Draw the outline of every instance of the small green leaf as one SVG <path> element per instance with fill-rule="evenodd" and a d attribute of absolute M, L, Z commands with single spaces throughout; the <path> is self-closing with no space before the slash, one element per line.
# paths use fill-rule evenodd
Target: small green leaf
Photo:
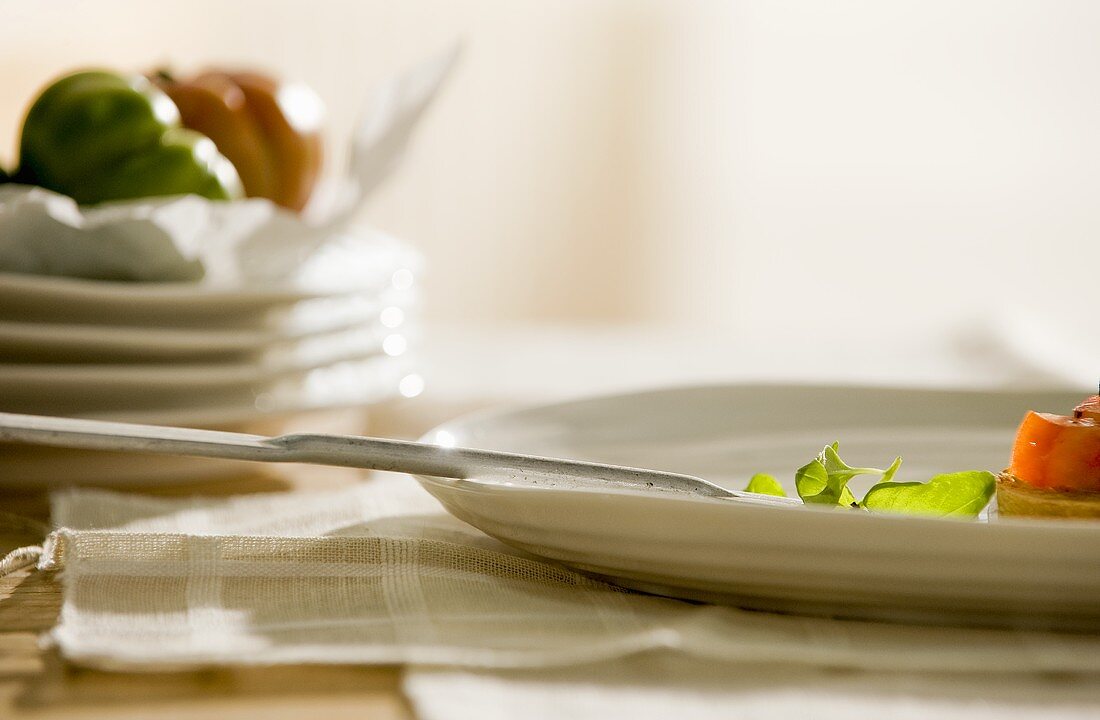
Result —
<path fill-rule="evenodd" d="M 839 456 L 838 451 L 839 444 L 835 442 L 823 449 L 813 461 L 799 469 L 796 473 L 795 482 L 798 493 L 805 503 L 836 505 L 849 507 L 857 504 L 854 496 L 847 487 L 849 480 L 857 475 L 868 474 L 877 474 L 889 478 L 893 477 L 901 463 L 900 457 L 885 471 L 875 468 L 860 468 L 848 466 Z"/>
<path fill-rule="evenodd" d="M 796 490 L 803 501 L 808 504 L 819 504 L 849 506 L 855 503 L 855 498 L 846 486 L 848 478 L 830 475 L 822 461 L 816 459 L 798 470 L 795 477 Z"/>
<path fill-rule="evenodd" d="M 883 473 L 880 483 L 890 482 L 896 474 L 902 463 L 902 459 L 899 455 Z"/>
<path fill-rule="evenodd" d="M 772 475 L 761 473 L 753 475 L 745 489 L 746 492 L 783 497 L 787 497 L 785 490 Z"/>
<path fill-rule="evenodd" d="M 797 470 L 795 476 L 795 482 L 797 493 L 805 503 L 816 503 L 837 504 L 839 498 L 828 495 L 828 473 L 822 461 L 815 459 Z"/>
<path fill-rule="evenodd" d="M 995 479 L 994 474 L 984 471 L 965 471 L 934 476 L 926 483 L 911 482 L 899 483 L 888 481 L 878 483 L 869 490 L 862 502 L 863 507 L 871 511 L 946 516 L 976 516 L 988 503 L 994 491 Z"/>
<path fill-rule="evenodd" d="M 859 507 L 855 497 L 849 488 L 845 486 L 841 490 L 840 497 L 837 504 L 844 507 Z"/>
<path fill-rule="evenodd" d="M 864 468 L 848 466 L 838 455 L 838 442 L 831 445 L 826 446 L 818 457 L 826 469 L 829 475 L 845 482 L 855 476 L 866 474 L 883 474 L 889 471 L 891 478 L 900 466 L 901 458 L 897 458 L 887 471 L 876 468 Z"/>

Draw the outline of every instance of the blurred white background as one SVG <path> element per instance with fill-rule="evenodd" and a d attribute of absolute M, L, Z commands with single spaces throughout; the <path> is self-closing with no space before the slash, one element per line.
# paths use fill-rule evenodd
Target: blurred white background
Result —
<path fill-rule="evenodd" d="M 656 325 L 704 329 L 726 338 L 832 338 L 834 343 L 867 345 L 978 331 L 1021 306 L 1039 310 L 1041 322 L 1072 319 L 1066 326 L 1100 332 L 1096 311 L 1100 214 L 1100 4 L 1089 0 L 754 1 L 558 0 L 302 0 L 33 2 L 1 0 L 0 47 L 5 79 L 0 86 L 0 160 L 11 164 L 22 111 L 39 86 L 60 71 L 89 64 L 141 69 L 165 63 L 187 68 L 213 63 L 255 64 L 308 81 L 327 99 L 335 157 L 369 86 L 462 36 L 467 47 L 461 65 L 422 129 L 406 165 L 369 208 L 369 222 L 417 244 L 429 259 L 425 313 L 436 322 Z"/>

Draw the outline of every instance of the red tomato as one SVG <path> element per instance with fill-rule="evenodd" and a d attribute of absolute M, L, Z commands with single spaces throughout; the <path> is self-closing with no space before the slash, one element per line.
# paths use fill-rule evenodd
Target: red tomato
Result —
<path fill-rule="evenodd" d="M 1043 413 L 1029 412 L 1021 423 L 1013 449 L 1009 471 L 1020 481 L 1036 488 L 1100 492 L 1100 418 L 1082 413 L 1081 416 L 1069 417 Z"/>

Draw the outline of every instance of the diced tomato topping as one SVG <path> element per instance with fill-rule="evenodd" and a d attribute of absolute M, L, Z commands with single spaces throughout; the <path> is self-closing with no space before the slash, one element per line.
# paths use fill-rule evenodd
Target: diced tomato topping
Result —
<path fill-rule="evenodd" d="M 1100 491 L 1100 418 L 1084 413 L 1079 416 L 1071 417 L 1043 413 L 1029 412 L 1020 425 L 1012 453 L 1010 471 L 1017 479 L 1034 487 L 1064 490 Z"/>

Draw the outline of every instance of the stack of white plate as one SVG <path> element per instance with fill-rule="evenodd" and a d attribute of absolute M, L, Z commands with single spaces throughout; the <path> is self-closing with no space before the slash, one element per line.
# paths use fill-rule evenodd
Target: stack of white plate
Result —
<path fill-rule="evenodd" d="M 416 296 L 417 254 L 396 240 L 376 235 L 363 242 L 343 244 L 309 263 L 310 283 L 296 277 L 275 285 L 219 286 L 206 283 L 114 282 L 0 272 L 0 411 L 250 431 L 271 430 L 279 419 L 319 410 L 366 405 L 396 394 L 416 395 L 423 384 L 405 360 Z M 218 462 L 125 456 L 0 445 L 0 484 L 10 487 L 81 482 L 118 485 L 194 479 L 224 472 L 228 466 Z M 342 279 L 330 285 L 316 281 L 328 275 Z"/>

